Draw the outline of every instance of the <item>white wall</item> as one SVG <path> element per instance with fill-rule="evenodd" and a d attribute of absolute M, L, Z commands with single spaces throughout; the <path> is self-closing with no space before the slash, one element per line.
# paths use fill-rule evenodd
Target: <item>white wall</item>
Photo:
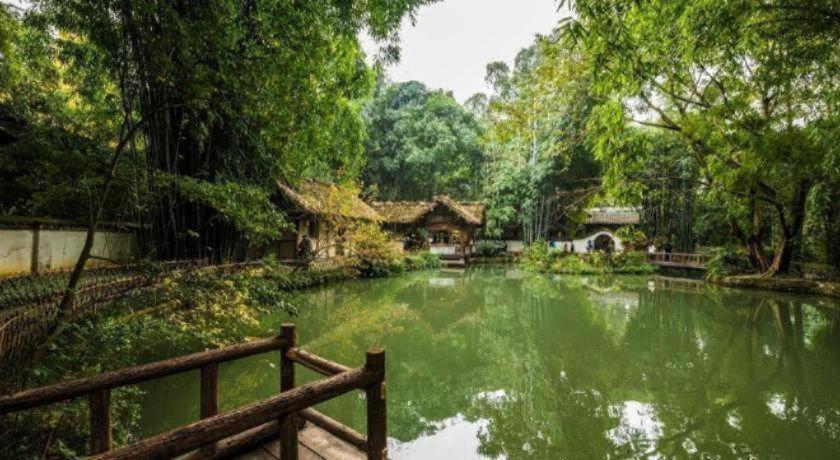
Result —
<path fill-rule="evenodd" d="M 594 242 L 597 237 L 603 235 L 607 235 L 613 240 L 615 247 L 615 251 L 620 252 L 624 252 L 624 246 L 621 240 L 610 232 L 606 230 L 603 230 L 592 233 L 591 235 L 571 241 L 568 240 L 564 241 L 558 241 L 556 249 L 562 251 L 565 243 L 571 250 L 571 243 L 574 243 L 574 249 L 575 253 L 582 254 L 586 254 L 586 245 L 587 241 L 592 240 Z"/>
<path fill-rule="evenodd" d="M 14 230 L 0 229 L 0 276 L 21 273 L 26 273 L 30 271 L 32 264 L 32 256 L 33 230 Z"/>
<path fill-rule="evenodd" d="M 506 253 L 522 253 L 525 246 L 523 240 L 506 240 Z"/>
<path fill-rule="evenodd" d="M 37 236 L 37 272 L 45 272 L 73 268 L 83 247 L 86 231 L 74 229 L 40 229 Z M 35 231 L 31 229 L 0 229 L 0 276 L 31 272 L 34 254 Z M 136 253 L 134 237 L 131 233 L 101 231 L 96 233 L 91 255 L 119 262 L 128 262 Z M 88 262 L 88 266 L 108 265 L 109 261 L 93 259 Z"/>

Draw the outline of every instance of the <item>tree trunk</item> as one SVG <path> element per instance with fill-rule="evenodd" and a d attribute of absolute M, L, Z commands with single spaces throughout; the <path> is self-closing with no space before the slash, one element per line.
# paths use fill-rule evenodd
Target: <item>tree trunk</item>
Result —
<path fill-rule="evenodd" d="M 830 191 L 828 203 L 823 212 L 825 251 L 826 249 L 826 263 L 840 273 L 840 185 L 835 185 Z"/>
<path fill-rule="evenodd" d="M 764 272 L 768 270 L 770 263 L 765 252 L 763 243 L 764 239 L 764 226 L 762 220 L 761 209 L 756 199 L 751 199 L 751 205 L 753 210 L 751 234 L 747 239 L 747 245 L 750 257 L 754 265 L 759 271 Z"/>
<path fill-rule="evenodd" d="M 783 206 L 776 204 L 780 228 L 780 240 L 775 251 L 773 261 L 763 275 L 768 277 L 778 274 L 789 274 L 793 260 L 798 257 L 800 251 L 806 208 L 806 201 L 812 185 L 811 180 L 803 180 L 797 186 L 790 208 L 790 220 L 787 219 Z"/>
<path fill-rule="evenodd" d="M 760 210 L 757 202 L 754 198 L 750 198 L 750 206 L 752 210 L 752 216 L 750 228 L 747 233 L 734 219 L 730 221 L 730 226 L 743 247 L 747 249 L 748 253 L 748 257 L 753 267 L 759 272 L 764 273 L 768 270 L 770 263 L 764 250 L 764 227 Z"/>

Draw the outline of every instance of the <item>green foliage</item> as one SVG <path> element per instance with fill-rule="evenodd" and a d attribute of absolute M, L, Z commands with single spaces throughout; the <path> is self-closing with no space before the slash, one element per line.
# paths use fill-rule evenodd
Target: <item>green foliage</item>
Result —
<path fill-rule="evenodd" d="M 106 210 L 151 224 L 151 245 L 160 257 L 227 257 L 238 236 L 228 225 L 217 225 L 218 213 L 205 209 L 215 205 L 236 227 L 258 242 L 272 238 L 280 229 L 253 187 L 292 177 L 355 178 L 364 164 L 362 102 L 373 90 L 374 72 L 366 64 L 357 33 L 363 28 L 392 48 L 401 18 L 430 0 L 391 2 L 322 0 L 302 3 L 273 0 L 255 4 L 229 0 L 216 0 L 199 4 L 146 0 L 120 3 L 98 0 L 46 1 L 24 10 L 0 4 L 0 144 L 6 144 L 8 125 L 22 125 L 33 139 L 15 148 L 27 155 L 2 152 L 2 212 L 89 215 L 83 205 L 95 202 L 96 187 L 118 137 L 127 134 L 126 126 L 138 127 L 122 158 L 131 162 L 116 175 L 131 187 L 118 183 Z M 192 180 L 180 184 L 187 193 L 173 193 L 169 187 L 154 187 L 150 177 L 162 172 Z M 93 145 L 91 158 L 53 153 L 68 150 L 65 138 L 75 143 L 77 137 Z M 78 180 L 78 193 L 62 193 L 72 189 L 62 174 Z M 55 206 L 61 196 L 71 203 Z"/>
<path fill-rule="evenodd" d="M 485 155 L 479 142 L 482 130 L 475 116 L 455 101 L 451 94 L 439 90 L 431 91 L 418 81 L 391 84 L 378 89 L 374 98 L 364 110 L 370 131 L 366 146 L 368 161 L 363 173 L 364 182 L 376 185 L 380 198 L 387 200 L 427 200 L 436 195 L 446 194 L 458 199 L 476 198 L 481 191 L 481 170 Z"/>
<path fill-rule="evenodd" d="M 559 257 L 560 253 L 551 249 L 546 241 L 539 240 L 525 247 L 522 255 L 521 262 L 524 267 L 536 271 L 547 271 L 550 267 L 553 261 Z"/>
<path fill-rule="evenodd" d="M 398 251 L 388 233 L 384 231 L 376 223 L 366 223 L 356 228 L 347 241 L 352 250 L 350 258 L 351 264 L 359 270 L 362 276 L 369 277 L 380 277 L 396 275 L 407 271 L 437 268 L 442 265 L 439 257 L 428 252 L 410 253 L 405 254 Z"/>
<path fill-rule="evenodd" d="M 618 228 L 614 233 L 616 237 L 620 238 L 625 245 L 631 245 L 637 248 L 642 248 L 648 243 L 648 238 L 643 232 L 632 225 L 629 225 Z"/>
<path fill-rule="evenodd" d="M 412 252 L 407 254 L 405 258 L 406 269 L 412 271 L 417 270 L 425 270 L 441 268 L 443 265 L 439 256 L 428 251 L 422 251 L 420 252 Z"/>
<path fill-rule="evenodd" d="M 483 257 L 492 257 L 497 256 L 504 255 L 506 248 L 506 244 L 502 241 L 492 241 L 486 240 L 482 241 L 475 245 L 474 253 L 478 256 Z"/>
<path fill-rule="evenodd" d="M 708 275 L 727 276 L 748 273 L 752 272 L 752 266 L 750 262 L 748 253 L 743 249 L 731 245 L 713 249 L 711 253 L 712 256 L 706 266 Z"/>
<path fill-rule="evenodd" d="M 120 107 L 113 87 L 107 79 L 101 55 L 86 42 L 58 36 L 35 10 L 24 12 L 6 4 L 0 4 L 0 115 L 0 214 L 36 215 L 77 219 L 90 214 L 90 207 L 97 189 L 102 184 L 102 172 L 111 153 L 110 143 L 116 134 Z M 118 178 L 113 185 L 114 192 L 106 204 L 105 217 L 109 219 L 129 219 L 137 209 L 129 193 L 131 169 L 125 165 L 118 170 Z"/>
<path fill-rule="evenodd" d="M 520 265 L 524 268 L 532 271 L 562 274 L 649 274 L 655 272 L 655 267 L 646 263 L 644 253 L 636 251 L 612 252 L 595 251 L 587 254 L 578 254 L 564 253 L 558 250 L 550 248 L 546 242 L 539 241 L 527 246 L 520 261 Z"/>
<path fill-rule="evenodd" d="M 806 4 L 778 7 L 757 0 L 726 4 L 705 0 L 675 2 L 660 0 L 576 0 L 578 18 L 563 30 L 576 46 L 584 46 L 598 65 L 590 89 L 598 102 L 586 124 L 597 156 L 606 164 L 616 161 L 616 170 L 622 172 L 622 154 L 629 148 L 628 128 L 647 125 L 679 140 L 688 154 L 673 156 L 667 161 L 680 168 L 670 168 L 680 180 L 666 187 L 684 202 L 686 210 L 692 207 L 687 184 L 698 182 L 697 190 L 711 199 L 719 221 L 726 220 L 744 245 L 750 239 L 759 241 L 755 254 L 763 254 L 764 244 L 773 245 L 775 260 L 767 265 L 768 273 L 786 272 L 801 248 L 806 199 L 813 186 L 837 176 L 828 164 L 836 165 L 837 149 L 822 142 L 836 136 L 840 81 L 837 77 L 838 35 L 821 28 L 819 33 L 792 31 L 790 25 L 810 16 L 819 17 L 818 9 Z M 613 187 L 624 187 L 619 174 L 612 174 Z M 774 234 L 769 237 L 767 218 L 773 219 Z M 673 230 L 685 225 L 676 221 Z"/>
<path fill-rule="evenodd" d="M 174 185 L 187 200 L 208 205 L 217 211 L 247 237 L 250 242 L 257 245 L 267 243 L 280 237 L 283 231 L 289 228 L 289 224 L 271 200 L 271 192 L 262 187 L 251 185 L 245 185 L 230 181 L 218 182 L 214 183 L 188 177 L 181 177 L 160 172 L 157 177 L 159 186 L 164 186 Z"/>
<path fill-rule="evenodd" d="M 591 103 L 587 93 L 590 61 L 582 49 L 564 49 L 558 46 L 556 36 L 539 38 L 536 44 L 519 52 L 513 70 L 503 63 L 489 63 L 486 79 L 495 89 L 487 110 L 488 131 L 484 139 L 490 160 L 486 176 L 487 226 L 489 235 L 498 235 L 508 228 L 522 228 L 525 242 L 548 238 L 548 231 L 562 216 L 574 214 L 588 203 L 591 190 L 577 193 L 580 189 L 588 189 L 598 172 L 591 150 L 585 144 L 586 134 L 582 131 Z"/>

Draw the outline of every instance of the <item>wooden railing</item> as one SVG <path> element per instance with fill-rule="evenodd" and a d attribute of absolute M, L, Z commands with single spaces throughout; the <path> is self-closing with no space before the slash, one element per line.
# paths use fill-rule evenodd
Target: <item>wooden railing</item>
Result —
<path fill-rule="evenodd" d="M 73 380 L 0 397 L 0 416 L 83 396 L 89 397 L 90 415 L 90 453 L 97 459 L 165 458 L 188 454 L 190 458 L 221 458 L 266 441 L 279 435 L 282 459 L 298 459 L 298 430 L 302 421 L 307 421 L 367 453 L 369 459 L 385 460 L 387 453 L 386 403 L 385 394 L 385 351 L 377 348 L 367 350 L 365 367 L 354 369 L 298 349 L 294 324 L 282 324 L 280 336 L 245 343 L 110 372 L 93 377 Z M 175 429 L 112 451 L 110 393 L 113 389 L 196 369 L 201 373 L 200 421 Z M 275 350 L 280 350 L 280 394 L 222 414 L 218 413 L 218 380 L 220 363 Z M 367 437 L 314 410 L 312 406 L 357 389 L 366 392 L 367 408 Z M 328 377 L 299 387 L 295 386 L 295 362 Z"/>
<path fill-rule="evenodd" d="M 704 254 L 680 253 L 654 252 L 655 253 L 646 252 L 646 261 L 653 264 L 679 267 L 677 266 L 689 267 L 704 268 L 708 262 L 710 256 Z"/>

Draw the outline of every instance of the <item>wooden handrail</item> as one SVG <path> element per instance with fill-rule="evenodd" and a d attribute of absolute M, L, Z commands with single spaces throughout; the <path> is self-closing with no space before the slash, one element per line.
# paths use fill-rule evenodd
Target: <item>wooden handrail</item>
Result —
<path fill-rule="evenodd" d="M 93 457 L 102 460 L 172 457 L 183 454 L 210 443 L 218 441 L 341 395 L 377 381 L 380 376 L 375 372 L 361 368 L 292 389 L 277 396 L 248 405 L 232 411 L 199 421 L 172 431 L 148 438 L 129 446 Z"/>
<path fill-rule="evenodd" d="M 156 458 L 190 454 L 188 458 L 223 458 L 279 433 L 282 458 L 289 460 L 297 459 L 299 422 L 306 420 L 367 453 L 368 460 L 384 460 L 387 456 L 387 434 L 385 398 L 385 350 L 375 348 L 367 351 L 365 367 L 353 369 L 296 348 L 297 338 L 294 325 L 287 323 L 282 326 L 280 336 L 193 354 L 121 370 L 108 372 L 95 377 L 78 379 L 0 397 L 0 415 L 87 395 L 90 403 L 91 454 L 100 459 Z M 195 369 L 201 369 L 201 420 L 191 424 L 113 451 L 111 431 L 110 396 L 112 389 Z M 280 395 L 218 415 L 218 383 L 219 363 L 280 349 Z M 348 427 L 310 408 L 317 404 L 357 389 L 366 391 L 368 436 L 364 436 Z M 300 364 L 330 377 L 299 387 L 295 387 L 294 363 Z"/>
<path fill-rule="evenodd" d="M 125 369 L 107 372 L 93 377 L 77 379 L 59 383 L 45 387 L 27 390 L 11 395 L 0 397 L 0 415 L 8 413 L 45 405 L 86 395 L 91 393 L 139 383 L 215 364 L 233 360 L 282 348 L 287 341 L 278 337 L 274 337 L 230 346 L 220 349 L 201 352 Z"/>
<path fill-rule="evenodd" d="M 680 253 L 654 252 L 656 253 L 645 252 L 645 260 L 649 262 L 660 262 L 674 264 L 678 264 L 691 265 L 699 267 L 703 267 L 706 263 L 712 257 L 706 254 L 686 253 Z"/>
<path fill-rule="evenodd" d="M 297 348 L 292 348 L 285 354 L 289 359 L 325 376 L 330 376 L 351 370 L 350 367 L 334 362 Z"/>

